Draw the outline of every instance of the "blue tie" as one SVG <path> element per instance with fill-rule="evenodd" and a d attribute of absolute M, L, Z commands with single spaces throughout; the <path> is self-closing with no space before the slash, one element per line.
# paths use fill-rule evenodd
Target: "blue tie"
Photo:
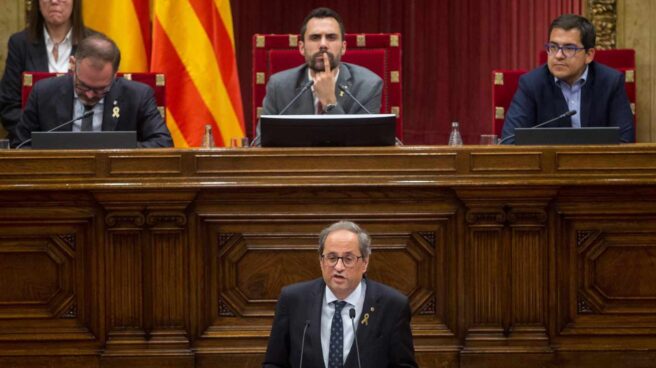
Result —
<path fill-rule="evenodd" d="M 330 342 L 328 364 L 328 368 L 343 368 L 343 328 L 341 312 L 346 303 L 345 301 L 335 301 L 335 312 L 332 321 L 331 327 Z"/>

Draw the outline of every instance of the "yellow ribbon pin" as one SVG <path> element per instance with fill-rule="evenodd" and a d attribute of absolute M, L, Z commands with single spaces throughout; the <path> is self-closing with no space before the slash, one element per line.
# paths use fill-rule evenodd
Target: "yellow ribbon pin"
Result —
<path fill-rule="evenodd" d="M 365 313 L 365 314 L 361 322 L 361 324 L 368 326 L 369 314 L 370 313 Z"/>
<path fill-rule="evenodd" d="M 120 108 L 117 106 L 115 106 L 112 111 L 112 117 L 118 119 L 120 116 Z"/>
<path fill-rule="evenodd" d="M 340 92 L 339 96 L 342 97 L 344 96 L 344 91 L 340 91 Z"/>

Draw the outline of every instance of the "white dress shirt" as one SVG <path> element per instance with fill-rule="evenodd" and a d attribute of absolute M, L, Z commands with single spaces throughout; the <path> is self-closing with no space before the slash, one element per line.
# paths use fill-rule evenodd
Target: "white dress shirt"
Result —
<path fill-rule="evenodd" d="M 44 25 L 44 38 L 47 51 L 49 72 L 54 73 L 67 73 L 69 70 L 69 60 L 72 50 L 72 28 L 67 34 L 64 39 L 58 44 L 58 59 L 55 61 L 53 54 L 53 50 L 55 46 L 54 42 L 47 31 L 46 27 Z"/>
<path fill-rule="evenodd" d="M 366 283 L 364 278 L 357 287 L 344 301 L 347 303 L 341 311 L 343 327 L 343 359 L 346 360 L 350 351 L 355 337 L 349 314 L 350 309 L 355 308 L 356 314 L 354 319 L 356 331 L 358 327 L 358 322 L 363 308 L 366 292 Z M 334 302 L 339 300 L 326 285 L 325 292 L 325 297 L 322 305 L 321 324 L 321 342 L 324 362 L 326 367 L 328 366 L 328 359 L 330 338 L 330 334 L 333 316 L 335 312 L 335 307 Z"/>

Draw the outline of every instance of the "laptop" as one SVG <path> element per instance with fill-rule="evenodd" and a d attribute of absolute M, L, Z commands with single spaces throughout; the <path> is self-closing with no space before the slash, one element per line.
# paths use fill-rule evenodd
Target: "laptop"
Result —
<path fill-rule="evenodd" d="M 33 149 L 106 149 L 133 148 L 137 148 L 137 135 L 136 131 L 112 131 L 90 132 L 72 132 L 68 131 L 64 132 L 54 131 L 56 132 L 32 132 L 32 140 L 31 145 Z"/>
<path fill-rule="evenodd" d="M 396 122 L 396 116 L 392 114 L 345 114 L 343 115 L 264 115 L 260 117 L 261 141 L 262 147 L 348 147 L 371 146 L 395 146 Z"/>
<path fill-rule="evenodd" d="M 618 144 L 620 143 L 619 127 L 584 127 L 580 128 L 562 127 L 556 127 L 552 128 L 515 128 L 515 139 L 516 145 L 595 145 Z"/>

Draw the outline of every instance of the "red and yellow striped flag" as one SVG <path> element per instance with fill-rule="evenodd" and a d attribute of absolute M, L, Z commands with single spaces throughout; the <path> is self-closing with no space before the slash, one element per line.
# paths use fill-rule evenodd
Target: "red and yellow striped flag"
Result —
<path fill-rule="evenodd" d="M 231 138 L 244 137 L 244 123 L 235 53 L 232 18 L 229 0 L 154 0 L 153 45 L 151 71 L 165 73 L 167 80 L 167 123 L 176 147 L 192 147 L 201 145 L 205 124 L 212 124 L 216 146 L 228 146 Z"/>
<path fill-rule="evenodd" d="M 150 5 L 149 0 L 113 0 L 109 1 L 86 1 L 83 8 L 84 21 L 86 26 L 97 31 L 104 33 L 116 42 L 121 52 L 121 61 L 120 70 L 124 72 L 145 72 L 149 70 L 149 61 L 151 33 L 150 26 Z"/>

